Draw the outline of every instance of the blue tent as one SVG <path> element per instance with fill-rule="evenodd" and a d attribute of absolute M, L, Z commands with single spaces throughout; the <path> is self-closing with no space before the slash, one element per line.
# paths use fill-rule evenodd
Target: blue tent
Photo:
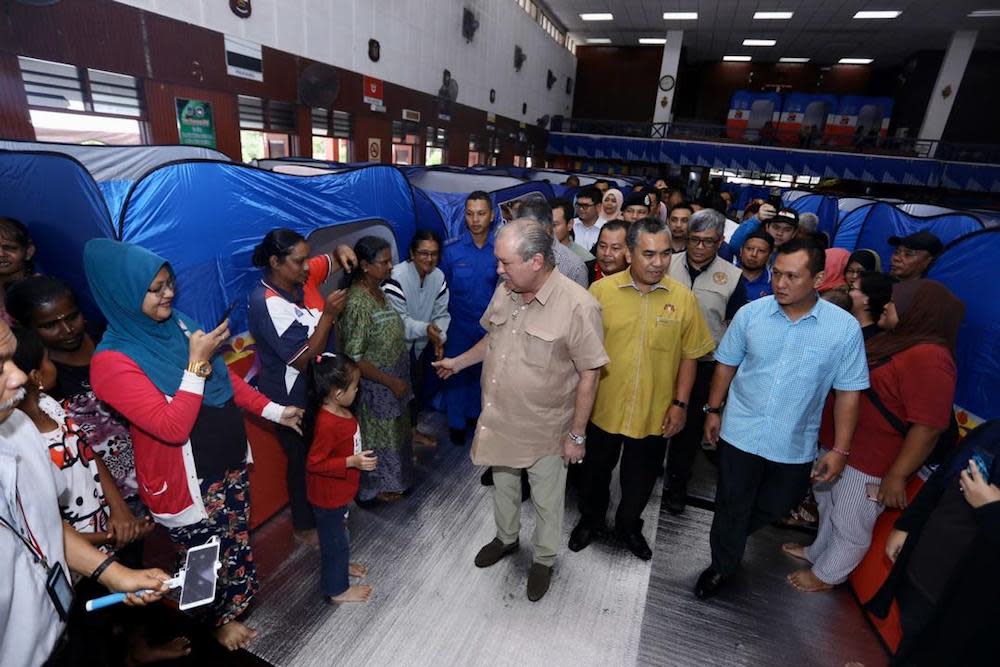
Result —
<path fill-rule="evenodd" d="M 950 243 L 931 267 L 929 277 L 942 282 L 965 303 L 966 313 L 959 334 L 957 350 L 958 384 L 955 403 L 984 420 L 1000 417 L 1000 347 L 997 343 L 1000 338 L 1000 262 L 996 261 L 1000 253 L 1000 228 L 993 227 L 966 235 Z"/>
<path fill-rule="evenodd" d="M 887 240 L 892 236 L 904 236 L 923 230 L 933 233 L 945 244 L 959 237 L 983 228 L 982 223 L 978 219 L 968 214 L 956 213 L 925 217 L 908 214 L 896 206 L 882 203 L 856 209 L 842 221 L 834 240 L 834 246 L 850 249 L 869 248 L 875 250 L 882 258 L 883 266 L 888 266 L 892 251 Z M 847 229 L 848 224 L 858 226 L 853 245 L 847 245 L 848 233 L 854 234 L 852 229 Z"/>

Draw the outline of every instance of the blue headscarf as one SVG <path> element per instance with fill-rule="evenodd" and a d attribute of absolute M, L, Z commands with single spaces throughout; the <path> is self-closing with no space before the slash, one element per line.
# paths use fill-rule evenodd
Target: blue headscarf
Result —
<path fill-rule="evenodd" d="M 165 395 L 174 396 L 177 392 L 189 360 L 189 342 L 181 323 L 192 333 L 202 327 L 175 308 L 168 320 L 158 322 L 141 312 L 141 306 L 157 273 L 165 266 L 173 278 L 173 270 L 165 259 L 140 246 L 106 239 L 94 239 L 86 243 L 84 251 L 84 266 L 92 294 L 108 322 L 108 328 L 97 350 L 117 351 L 131 358 Z M 234 396 L 226 364 L 218 354 L 212 362 L 213 370 L 206 383 L 203 404 L 220 408 Z"/>

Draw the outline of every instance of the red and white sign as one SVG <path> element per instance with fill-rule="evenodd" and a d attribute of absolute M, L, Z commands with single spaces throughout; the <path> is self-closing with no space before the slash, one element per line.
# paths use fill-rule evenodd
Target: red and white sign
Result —
<path fill-rule="evenodd" d="M 369 76 L 363 76 L 363 99 L 364 103 L 380 106 L 383 106 L 383 81 Z"/>

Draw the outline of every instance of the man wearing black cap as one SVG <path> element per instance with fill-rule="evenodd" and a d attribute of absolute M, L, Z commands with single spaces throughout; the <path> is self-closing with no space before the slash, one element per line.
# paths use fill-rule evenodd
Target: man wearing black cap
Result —
<path fill-rule="evenodd" d="M 642 218 L 647 217 L 651 214 L 651 204 L 649 196 L 641 191 L 630 193 L 625 197 L 622 208 L 622 217 L 626 222 L 630 224 Z"/>
<path fill-rule="evenodd" d="M 799 219 L 798 212 L 792 209 L 780 209 L 777 214 L 766 223 L 765 229 L 774 239 L 774 244 L 776 249 L 795 238 L 798 229 Z"/>
<path fill-rule="evenodd" d="M 893 236 L 888 239 L 889 245 L 895 248 L 891 258 L 890 275 L 901 281 L 919 279 L 926 274 L 932 262 L 943 251 L 943 244 L 937 236 L 927 231 L 920 231 L 904 237 Z"/>

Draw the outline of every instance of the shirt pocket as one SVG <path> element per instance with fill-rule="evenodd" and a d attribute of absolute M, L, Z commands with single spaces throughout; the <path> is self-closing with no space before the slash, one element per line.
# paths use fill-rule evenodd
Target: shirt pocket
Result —
<path fill-rule="evenodd" d="M 658 315 L 653 319 L 650 335 L 650 347 L 655 350 L 662 351 L 672 351 L 677 348 L 680 341 L 681 321 L 678 317 L 674 316 Z"/>
<path fill-rule="evenodd" d="M 501 329 L 506 325 L 508 319 L 508 315 L 503 313 L 495 313 L 490 315 L 488 325 L 489 323 L 489 333 L 492 334 L 499 334 Z M 495 344 L 495 339 L 493 335 L 491 335 L 487 341 L 489 349 L 493 349 Z"/>
<path fill-rule="evenodd" d="M 555 356 L 558 336 L 549 330 L 535 325 L 531 325 L 524 328 L 524 350 L 523 359 L 526 366 L 539 369 L 545 369 L 550 366 Z"/>
<path fill-rule="evenodd" d="M 798 377 L 807 379 L 813 382 L 826 380 L 832 373 L 837 362 L 828 349 L 817 345 L 807 345 L 802 347 L 802 354 L 795 372 Z"/>

